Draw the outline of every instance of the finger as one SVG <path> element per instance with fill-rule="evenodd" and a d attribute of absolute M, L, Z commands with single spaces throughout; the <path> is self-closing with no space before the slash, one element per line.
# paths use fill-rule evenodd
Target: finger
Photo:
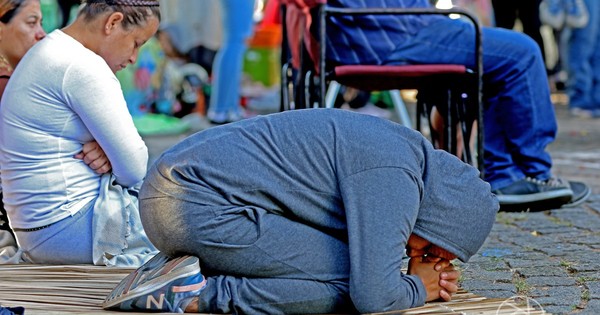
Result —
<path fill-rule="evenodd" d="M 442 258 L 435 256 L 429 255 L 425 255 L 423 259 L 424 262 L 433 263 L 441 262 Z M 437 269 L 436 269 L 436 270 L 440 271 Z M 435 266 L 434 268 L 436 268 Z M 437 267 L 437 264 L 436 265 Z"/>
<path fill-rule="evenodd" d="M 455 280 L 459 279 L 460 275 L 460 272 L 456 270 L 451 270 L 453 271 L 445 271 L 440 274 L 440 279 L 447 280 L 452 281 L 450 280 Z"/>
<path fill-rule="evenodd" d="M 111 171 L 112 168 L 110 163 L 107 163 L 105 164 L 99 168 L 95 170 L 96 173 L 101 174 L 105 174 Z"/>
<path fill-rule="evenodd" d="M 87 152 L 84 157 L 84 162 L 89 165 L 93 163 L 93 162 L 104 158 L 105 160 L 104 154 L 101 150 L 95 149 L 94 150 Z M 104 163 L 105 162 L 101 163 L 104 164 Z"/>
<path fill-rule="evenodd" d="M 85 154 L 89 153 L 88 152 L 96 150 L 99 146 L 97 142 L 96 141 L 92 141 L 84 144 L 82 148 L 82 152 Z"/>
<path fill-rule="evenodd" d="M 448 260 L 439 258 L 441 259 L 439 261 L 435 266 L 434 268 L 436 271 L 440 271 L 444 270 L 450 266 L 451 264 Z"/>
<path fill-rule="evenodd" d="M 409 249 L 406 250 L 406 255 L 409 257 L 419 257 L 424 255 L 427 253 L 423 250 L 417 250 L 409 248 Z"/>
<path fill-rule="evenodd" d="M 447 302 L 451 301 L 452 297 L 451 294 L 444 290 L 440 290 L 440 298 Z"/>
<path fill-rule="evenodd" d="M 439 284 L 440 286 L 441 287 L 449 293 L 456 293 L 458 290 L 458 285 L 455 283 L 445 280 L 440 280 Z"/>
<path fill-rule="evenodd" d="M 99 156 L 92 160 L 88 164 L 88 166 L 94 170 L 96 170 L 103 166 L 107 163 L 109 162 L 107 157 L 105 156 Z M 89 157 L 89 154 L 88 156 L 85 157 Z"/>
<path fill-rule="evenodd" d="M 81 152 L 75 155 L 74 156 L 75 159 L 82 159 L 84 158 L 84 154 L 85 153 Z"/>

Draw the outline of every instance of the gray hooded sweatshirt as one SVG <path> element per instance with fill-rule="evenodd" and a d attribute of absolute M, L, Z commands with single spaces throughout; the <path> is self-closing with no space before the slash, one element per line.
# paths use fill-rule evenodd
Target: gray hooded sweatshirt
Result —
<path fill-rule="evenodd" d="M 237 273 L 222 266 L 229 265 L 222 260 L 212 264 L 210 255 L 206 254 L 216 246 L 213 240 L 208 247 L 206 240 L 220 228 L 206 224 L 217 213 L 239 206 L 258 223 L 264 213 L 279 215 L 312 227 L 348 245 L 336 258 L 336 264 L 344 268 L 349 297 L 358 312 L 374 312 L 403 309 L 424 305 L 426 290 L 418 277 L 404 274 L 400 271 L 404 249 L 409 236 L 414 233 L 454 254 L 465 262 L 478 251 L 492 228 L 499 205 L 487 183 L 480 179 L 477 170 L 444 151 L 436 150 L 420 133 L 387 120 L 337 109 L 306 109 L 267 115 L 205 130 L 189 137 L 165 152 L 151 168 L 140 193 L 142 221 L 151 240 L 160 250 L 193 252 L 215 273 Z M 157 206 L 149 200 L 166 197 L 185 202 L 189 206 L 169 206 L 172 202 Z M 171 216 L 181 216 L 178 229 L 171 228 L 160 219 L 166 211 Z M 290 244 L 273 251 L 300 250 L 302 244 Z M 197 250 L 185 248 L 184 243 L 192 243 L 201 248 Z M 318 259 L 319 253 L 310 253 L 306 259 Z M 245 257 L 244 267 L 255 262 Z M 315 276 L 317 281 L 329 281 Z"/>

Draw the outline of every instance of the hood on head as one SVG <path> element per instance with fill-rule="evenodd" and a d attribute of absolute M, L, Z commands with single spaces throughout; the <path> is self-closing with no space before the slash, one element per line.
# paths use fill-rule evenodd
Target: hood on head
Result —
<path fill-rule="evenodd" d="M 424 188 L 425 192 L 413 233 L 454 254 L 463 262 L 467 262 L 480 248 L 489 234 L 494 223 L 499 206 L 496 196 L 491 193 L 490 184 L 480 179 L 478 170 L 454 157 L 450 159 L 441 156 L 452 156 L 445 151 L 437 150 L 433 151 L 428 150 L 429 157 L 424 160 L 429 164 L 425 165 Z"/>

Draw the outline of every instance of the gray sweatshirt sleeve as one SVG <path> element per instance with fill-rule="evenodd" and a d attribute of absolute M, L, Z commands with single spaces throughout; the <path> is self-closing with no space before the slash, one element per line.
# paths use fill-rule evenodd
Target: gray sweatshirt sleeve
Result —
<path fill-rule="evenodd" d="M 426 298 L 426 290 L 421 280 L 416 276 L 406 275 L 401 272 L 403 251 L 416 220 L 422 195 L 422 183 L 419 177 L 406 169 L 395 167 L 382 167 L 356 173 L 340 180 L 340 189 L 346 213 L 348 231 L 350 262 L 350 295 L 358 311 L 364 313 L 400 310 L 423 305 Z"/>

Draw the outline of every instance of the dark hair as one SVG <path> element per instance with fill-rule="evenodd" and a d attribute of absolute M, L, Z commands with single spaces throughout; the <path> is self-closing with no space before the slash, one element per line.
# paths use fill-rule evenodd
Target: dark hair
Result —
<path fill-rule="evenodd" d="M 159 0 L 84 0 L 84 4 L 80 10 L 79 15 L 84 15 L 84 20 L 89 21 L 93 20 L 94 17 L 105 12 L 118 12 L 123 13 L 124 17 L 122 24 L 125 29 L 128 29 L 132 26 L 137 26 L 146 22 L 149 17 L 155 16 L 160 20 Z"/>
<path fill-rule="evenodd" d="M 2 0 L 4 1 L 0 1 L 0 11 L 2 15 L 0 17 L 0 22 L 4 23 L 5 24 L 9 23 L 13 17 L 17 14 L 22 5 L 26 0 Z"/>

